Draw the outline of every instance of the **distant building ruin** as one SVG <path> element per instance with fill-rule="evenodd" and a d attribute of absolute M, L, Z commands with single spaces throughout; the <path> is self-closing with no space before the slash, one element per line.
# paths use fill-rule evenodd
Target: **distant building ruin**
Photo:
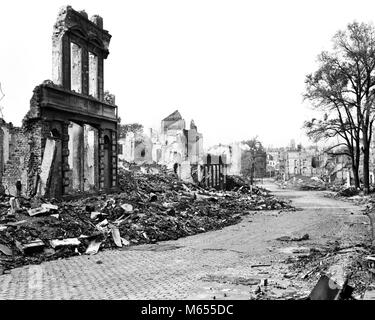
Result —
<path fill-rule="evenodd" d="M 213 157 L 203 152 L 203 135 L 197 131 L 199 130 L 192 119 L 189 129 L 186 128 L 186 123 L 177 109 L 161 121 L 161 127 L 159 132 L 151 129 L 149 135 L 137 132 L 128 132 L 125 137 L 119 139 L 119 144 L 122 151 L 119 157 L 120 161 L 124 161 L 137 164 L 156 163 L 165 166 L 184 181 L 197 183 L 209 187 L 220 189 L 225 188 L 226 178 L 226 170 L 225 157 Z"/>
<path fill-rule="evenodd" d="M 96 14 L 89 19 L 85 11 L 74 11 L 69 5 L 61 9 L 53 29 L 52 44 L 53 67 L 52 72 L 52 81 L 48 80 L 35 87 L 30 103 L 30 109 L 24 118 L 22 128 L 17 128 L 5 123 L 0 123 L 1 154 L 0 161 L 2 183 L 6 193 L 17 195 L 16 184 L 21 187 L 20 194 L 28 196 L 62 197 L 80 193 L 114 190 L 117 188 L 117 130 L 118 116 L 113 94 L 104 94 L 104 61 L 109 53 L 108 48 L 111 36 L 103 27 L 103 19 Z"/>
<path fill-rule="evenodd" d="M 265 152 L 261 150 L 252 151 L 248 144 L 241 142 L 232 142 L 234 143 L 223 145 L 225 144 L 221 144 L 213 146 L 208 149 L 208 153 L 212 155 L 218 156 L 222 156 L 225 161 L 227 167 L 227 171 L 226 171 L 228 175 L 243 175 L 248 176 L 252 174 L 254 178 L 264 178 L 266 175 L 266 158 L 267 156 Z M 254 171 L 251 173 L 252 169 Z"/>

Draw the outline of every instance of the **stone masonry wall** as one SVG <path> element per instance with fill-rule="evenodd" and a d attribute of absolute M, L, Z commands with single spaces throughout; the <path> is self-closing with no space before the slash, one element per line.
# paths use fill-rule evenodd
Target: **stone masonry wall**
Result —
<path fill-rule="evenodd" d="M 4 173 L 2 181 L 6 194 L 17 195 L 16 185 L 17 181 L 21 182 L 22 188 L 21 195 L 28 196 L 34 195 L 36 189 L 37 177 L 40 172 L 40 168 L 43 150 L 42 141 L 46 139 L 40 139 L 46 132 L 42 130 L 45 129 L 45 124 L 41 121 L 29 121 L 22 126 L 22 128 L 13 128 L 11 132 L 11 138 L 9 146 L 9 159 L 5 165 Z"/>

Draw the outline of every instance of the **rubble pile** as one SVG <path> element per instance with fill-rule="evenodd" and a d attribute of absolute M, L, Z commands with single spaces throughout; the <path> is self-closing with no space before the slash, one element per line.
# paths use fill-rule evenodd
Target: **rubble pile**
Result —
<path fill-rule="evenodd" d="M 356 205 L 368 205 L 373 207 L 375 203 L 375 196 L 373 192 L 367 195 L 365 195 L 363 191 L 354 187 L 342 187 L 342 188 L 330 190 L 335 192 L 332 192 L 326 193 L 325 196 L 330 198 L 334 198 L 353 203 Z"/>
<path fill-rule="evenodd" d="M 286 184 L 289 188 L 305 191 L 314 190 L 326 190 L 327 188 L 326 184 L 323 180 L 318 177 L 308 177 L 300 175 L 297 175 L 287 181 Z"/>
<path fill-rule="evenodd" d="M 350 188 L 345 188 L 337 192 L 337 196 L 342 197 L 351 197 L 359 194 L 359 190 L 354 187 L 348 187 Z"/>
<path fill-rule="evenodd" d="M 334 267 L 338 267 L 342 273 L 343 279 L 353 290 L 352 297 L 355 299 L 362 299 L 367 289 L 373 284 L 373 280 L 375 269 L 373 269 L 373 262 L 375 260 L 373 247 L 362 244 L 355 244 L 347 246 L 342 246 L 338 243 L 329 243 L 325 248 L 311 248 L 309 255 L 305 255 L 290 257 L 286 261 L 289 265 L 289 275 L 296 276 L 306 282 L 311 289 L 324 274 L 330 276 Z"/>
<path fill-rule="evenodd" d="M 254 187 L 251 192 L 249 187 L 238 179 L 233 191 L 206 190 L 193 184 L 184 183 L 165 169 L 144 166 L 120 171 L 119 179 L 122 193 L 97 195 L 70 201 L 60 201 L 54 200 L 49 203 L 42 199 L 2 198 L 0 204 L 0 271 L 18 266 L 75 255 L 97 253 L 100 248 L 114 248 L 137 244 L 154 243 L 160 241 L 174 239 L 207 231 L 219 229 L 239 222 L 242 216 L 254 210 L 294 210 L 288 202 L 275 198 L 266 190 Z"/>

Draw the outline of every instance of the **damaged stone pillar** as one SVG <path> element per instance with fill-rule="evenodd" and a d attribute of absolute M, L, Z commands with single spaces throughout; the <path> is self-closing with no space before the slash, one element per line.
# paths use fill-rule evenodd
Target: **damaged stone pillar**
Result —
<path fill-rule="evenodd" d="M 118 146 L 117 141 L 117 134 L 115 131 L 111 131 L 112 153 L 111 151 L 112 159 L 112 173 L 111 171 L 112 177 L 112 183 L 111 187 L 113 188 L 117 187 L 117 169 L 118 163 L 117 150 Z"/>
<path fill-rule="evenodd" d="M 69 126 L 70 122 L 66 120 L 63 124 L 62 129 L 62 158 L 63 186 L 63 193 L 67 195 L 70 191 L 71 187 L 71 178 L 69 162 Z"/>
<path fill-rule="evenodd" d="M 99 129 L 99 186 L 100 190 L 103 190 L 104 188 L 104 166 L 105 168 L 104 159 L 104 131 L 103 129 Z"/>

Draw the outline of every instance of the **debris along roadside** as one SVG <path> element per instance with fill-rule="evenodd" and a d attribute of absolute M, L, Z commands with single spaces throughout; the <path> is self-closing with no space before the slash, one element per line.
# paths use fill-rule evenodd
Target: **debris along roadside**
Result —
<path fill-rule="evenodd" d="M 323 245 L 308 247 L 299 247 L 302 250 L 293 250 L 298 247 L 278 249 L 277 250 L 288 256 L 275 260 L 274 256 L 268 265 L 269 257 L 261 263 L 253 265 L 251 271 L 241 275 L 248 280 L 249 290 L 249 299 L 256 300 L 340 300 L 365 299 L 375 292 L 373 269 L 375 264 L 374 249 L 361 243 L 348 245 L 334 241 Z M 240 282 L 245 284 L 244 280 Z"/>
<path fill-rule="evenodd" d="M 288 187 L 288 188 L 297 190 L 306 191 L 315 190 L 319 191 L 328 189 L 327 188 L 327 183 L 319 177 L 315 176 L 310 177 L 299 175 L 297 175 L 293 177 L 286 181 L 278 180 L 276 180 L 276 183 L 282 188 Z"/>
<path fill-rule="evenodd" d="M 93 196 L 70 201 L 60 202 L 56 200 L 49 203 L 40 199 L 32 199 L 18 198 L 19 205 L 14 210 L 14 199 L 2 198 L 0 202 L 0 270 L 81 254 L 94 254 L 104 248 L 114 248 L 138 244 L 154 243 L 160 241 L 174 239 L 207 231 L 219 229 L 239 222 L 242 216 L 254 210 L 294 210 L 288 202 L 277 199 L 265 190 L 254 187 L 251 191 L 248 185 L 238 178 L 233 187 L 236 191 L 225 191 L 207 190 L 192 184 L 183 183 L 162 167 L 155 168 L 150 175 L 143 165 L 143 171 L 138 166 L 125 170 L 120 170 L 120 185 L 123 193 Z"/>
<path fill-rule="evenodd" d="M 373 259 L 375 252 L 372 246 L 361 243 L 349 245 L 342 245 L 336 241 L 321 247 L 311 248 L 310 253 L 303 255 L 296 255 L 288 258 L 284 261 L 289 265 L 287 274 L 289 279 L 296 283 L 303 284 L 301 285 L 311 293 L 304 298 L 314 300 L 362 299 L 365 294 L 374 284 L 374 278 L 372 274 Z"/>

